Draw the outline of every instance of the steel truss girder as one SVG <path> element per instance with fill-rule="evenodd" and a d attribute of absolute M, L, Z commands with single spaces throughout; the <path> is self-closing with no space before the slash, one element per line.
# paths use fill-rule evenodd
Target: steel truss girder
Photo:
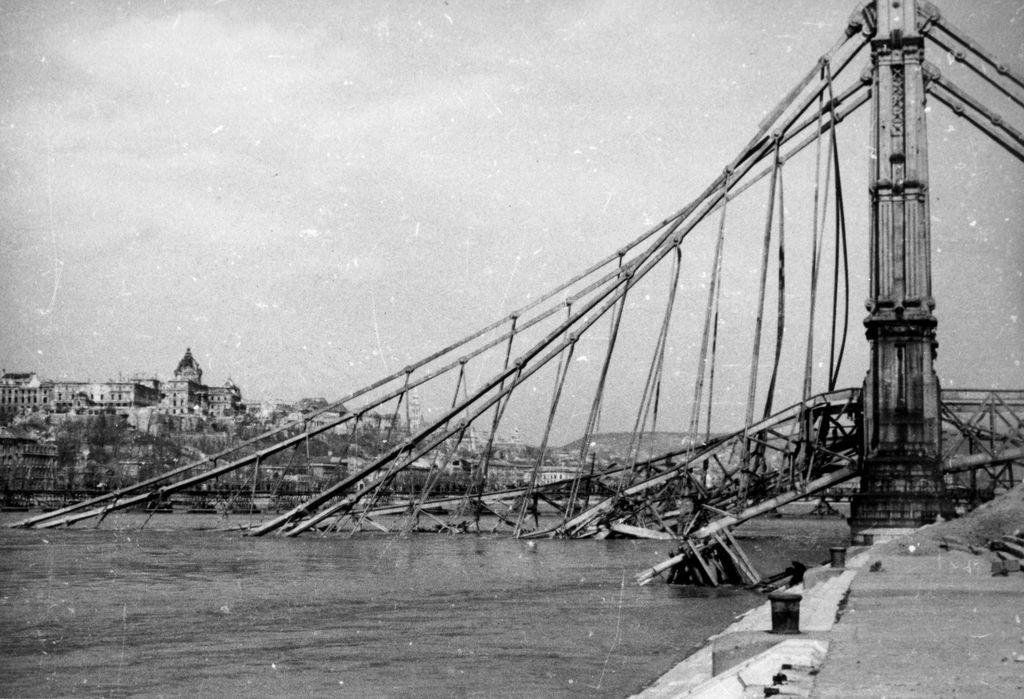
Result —
<path fill-rule="evenodd" d="M 850 439 L 859 418 L 859 390 L 846 389 L 812 397 L 740 431 L 693 450 L 667 455 L 658 461 L 671 460 L 672 466 L 652 476 L 639 469 L 632 481 L 623 485 L 616 494 L 552 530 L 549 534 L 574 537 L 595 535 L 613 523 L 650 528 L 646 512 L 656 507 L 659 522 L 674 523 L 675 531 L 666 532 L 677 536 L 693 530 L 714 518 L 715 513 L 734 513 L 753 500 L 762 500 L 787 490 L 798 490 L 817 477 L 844 467 L 855 469 L 859 459 L 859 439 Z M 742 449 L 743 443 L 756 444 L 755 448 Z"/>
<path fill-rule="evenodd" d="M 993 488 L 1010 488 L 1021 481 L 1024 473 L 1024 391 L 955 390 L 943 393 L 941 411 L 946 447 L 941 458 L 948 485 L 962 485 L 960 479 L 966 474 L 970 476 L 972 487 L 976 487 L 980 472 L 988 478 Z M 837 451 L 827 445 L 827 440 L 821 440 L 814 447 L 816 453 L 825 455 L 828 468 L 807 471 L 809 479 L 788 481 L 789 488 L 759 500 L 744 501 L 737 497 L 736 488 L 711 490 L 691 519 L 687 528 L 679 538 L 682 542 L 677 554 L 638 575 L 637 581 L 644 585 L 658 575 L 698 555 L 708 546 L 714 546 L 716 534 L 788 502 L 815 493 L 859 475 L 860 449 Z M 631 512 L 607 511 L 614 521 L 599 524 L 619 533 L 629 531 L 619 523 L 628 524 Z M 855 405 L 852 409 L 854 428 L 843 436 L 846 444 L 859 444 L 860 422 Z M 778 473 L 779 483 L 786 485 L 785 474 Z M 697 529 L 693 525 L 702 518 L 705 523 Z M 845 459 L 838 469 L 830 467 Z M 806 406 L 812 415 L 816 406 Z"/>
<path fill-rule="evenodd" d="M 944 447 L 942 458 L 948 486 L 965 491 L 973 498 L 1002 489 L 1011 489 L 1024 478 L 1024 391 L 963 390 L 945 392 L 943 398 Z"/>
<path fill-rule="evenodd" d="M 550 532 L 554 535 L 589 536 L 614 524 L 636 527 L 649 524 L 644 515 L 654 504 L 662 521 L 676 523 L 676 535 L 695 530 L 719 517 L 731 517 L 757 503 L 771 500 L 786 492 L 807 493 L 808 484 L 841 469 L 850 469 L 850 477 L 858 475 L 861 453 L 859 390 L 849 389 L 813 397 L 743 431 L 735 433 L 691 453 L 668 454 L 658 460 L 677 459 L 671 468 L 634 481 L 610 497 Z M 994 478 L 1003 472 L 1013 473 L 1006 464 L 1024 461 L 1024 391 L 950 391 L 943 394 L 942 409 L 946 448 L 942 456 L 944 470 L 952 475 L 982 468 Z M 741 463 L 735 456 L 743 450 L 732 448 L 746 438 L 766 448 L 759 453 L 751 449 L 751 463 Z M 718 474 L 703 484 L 694 472 L 695 465 L 713 462 Z M 690 515 L 681 519 L 677 501 L 681 493 L 694 504 Z M 749 485 L 744 492 L 738 476 L 747 475 Z M 698 485 L 688 491 L 685 484 Z M 1008 481 L 1000 486 L 1013 487 Z"/>

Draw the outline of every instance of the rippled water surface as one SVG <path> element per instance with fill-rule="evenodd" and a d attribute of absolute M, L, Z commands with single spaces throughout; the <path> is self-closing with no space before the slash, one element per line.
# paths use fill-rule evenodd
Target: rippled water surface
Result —
<path fill-rule="evenodd" d="M 565 696 L 627 696 L 643 687 L 762 598 L 744 590 L 696 590 L 657 583 L 637 588 L 632 576 L 666 556 L 667 541 L 524 541 L 495 537 L 385 534 L 247 538 L 223 528 L 221 518 L 159 515 L 140 531 L 141 516 L 110 517 L 100 529 L 29 530 L 0 528 L 0 685 L 4 696 L 350 696 L 354 697 Z M 792 556 L 808 562 L 827 559 L 827 546 L 843 543 L 847 534 L 842 520 L 756 524 L 744 546 L 765 573 L 785 567 Z"/>

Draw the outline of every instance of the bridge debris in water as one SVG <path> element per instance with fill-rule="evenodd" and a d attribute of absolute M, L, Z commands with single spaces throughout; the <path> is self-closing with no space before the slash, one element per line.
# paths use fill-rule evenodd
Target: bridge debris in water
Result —
<path fill-rule="evenodd" d="M 906 397 L 901 382 L 886 376 L 864 397 L 858 388 L 837 388 L 847 338 L 850 278 L 836 130 L 861 106 L 923 105 L 923 94 L 881 96 L 851 65 L 873 41 L 880 4 L 864 3 L 836 42 L 767 116 L 752 137 L 696 198 L 615 252 L 506 316 L 399 370 L 280 427 L 137 484 L 15 524 L 26 527 L 62 527 L 130 507 L 159 507 L 175 493 L 188 493 L 250 470 L 254 490 L 264 463 L 308 461 L 311 441 L 329 430 L 356 438 L 363 423 L 390 413 L 386 438 L 351 471 L 278 516 L 254 524 L 248 534 L 296 536 L 310 530 L 325 532 L 376 526 L 378 513 L 393 513 L 385 495 L 400 473 L 418 468 L 425 473 L 421 491 L 401 509 L 415 522 L 422 514 L 445 532 L 459 529 L 434 514 L 438 509 L 472 513 L 479 532 L 479 513 L 490 513 L 517 538 L 631 536 L 679 541 L 676 555 L 637 576 L 642 584 L 671 569 L 674 579 L 713 585 L 732 580 L 753 584 L 760 578 L 730 533 L 740 523 L 861 476 L 865 455 L 865 405 L 891 387 L 897 408 Z M 964 489 L 971 498 L 1019 483 L 1024 453 L 1024 391 L 945 391 L 934 388 L 938 413 L 927 429 L 940 431 L 942 477 L 933 479 L 935 491 Z M 756 207 L 764 212 L 756 302 L 726 322 L 722 272 L 726 230 L 758 230 L 747 220 L 725 222 L 750 208 L 746 193 L 766 190 L 769 198 Z M 512 486 L 489 479 L 497 434 L 512 402 L 522 400 L 547 419 L 527 479 Z M 981 106 L 928 63 L 922 65 L 921 89 L 980 129 L 1017 159 L 1024 161 L 1024 137 L 1007 119 Z M 928 3 L 910 2 L 901 10 L 918 23 L 914 52 L 928 41 L 963 45 L 963 54 L 999 69 L 984 74 L 1019 107 L 1024 78 L 963 37 Z M 628 456 L 595 469 L 591 441 L 613 396 L 639 394 Z M 735 364 L 749 383 L 742 427 L 712 438 L 712 408 L 721 409 L 724 357 L 744 356 L 750 339 L 751 362 Z M 813 210 L 799 212 L 815 224 L 807 246 L 784 243 L 783 170 L 814 179 Z M 782 396 L 786 376 L 778 372 L 797 300 L 808 331 L 802 381 Z M 640 457 L 644 438 L 658 433 L 659 407 L 663 430 L 669 405 L 689 407 L 688 439 L 672 451 Z M 686 342 L 697 348 L 692 399 L 670 394 L 665 361 Z M 550 437 L 578 430 L 584 416 L 587 422 L 566 476 L 547 481 Z M 437 475 L 472 450 L 472 483 L 464 493 L 439 495 Z M 760 366 L 767 301 L 777 300 L 774 357 Z M 786 259 L 811 270 L 811 289 L 794 294 L 786 285 Z M 694 326 L 704 327 L 683 341 L 669 333 L 685 305 L 699 308 Z M 428 419 L 413 423 L 407 415 L 420 390 L 442 397 Z M 906 304 L 894 305 L 886 337 L 896 357 L 903 357 L 898 337 Z M 919 195 L 921 182 L 901 176 L 883 184 L 906 201 Z M 554 509 L 558 523 L 544 529 L 528 516 L 539 501 Z M 686 297 L 684 272 L 706 279 L 696 305 Z M 831 342 L 815 344 L 814 322 L 820 315 L 831 322 Z M 906 153 L 893 151 L 884 164 L 899 173 L 907 163 Z M 714 254 L 703 261 L 688 239 L 702 236 Z M 831 310 L 814 306 L 818 295 L 832 297 Z M 828 242 L 824 222 L 834 218 L 834 241 Z M 926 344 L 931 347 L 931 318 L 924 318 Z M 574 352 L 589 342 L 588 363 Z M 407 430 L 391 433 L 405 412 Z M 573 393 L 583 395 L 582 402 L 565 409 Z M 902 115 L 890 131 L 906 133 Z M 818 276 L 831 265 L 831 286 Z M 533 396 L 550 396 L 550 403 L 537 405 Z M 718 332 L 728 326 L 754 332 Z M 896 70 L 891 81 L 907 84 Z M 573 372 L 596 369 L 582 379 Z M 923 310 L 932 299 L 915 300 Z"/>

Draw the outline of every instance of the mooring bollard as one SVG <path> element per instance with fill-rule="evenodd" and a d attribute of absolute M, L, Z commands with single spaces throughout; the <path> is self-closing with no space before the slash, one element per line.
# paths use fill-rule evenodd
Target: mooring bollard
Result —
<path fill-rule="evenodd" d="M 778 592 L 769 595 L 771 606 L 771 620 L 772 624 L 771 633 L 780 634 L 799 634 L 799 616 L 801 595 L 792 593 Z"/>
<path fill-rule="evenodd" d="M 830 547 L 830 568 L 845 568 L 846 564 L 846 547 Z"/>

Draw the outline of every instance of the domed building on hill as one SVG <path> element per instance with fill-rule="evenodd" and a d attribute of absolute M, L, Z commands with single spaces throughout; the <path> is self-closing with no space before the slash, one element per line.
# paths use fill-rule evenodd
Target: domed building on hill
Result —
<path fill-rule="evenodd" d="M 192 355 L 190 348 L 186 348 L 185 354 L 178 364 L 174 372 L 174 378 L 191 381 L 197 384 L 202 384 L 202 370 L 198 363 Z"/>
<path fill-rule="evenodd" d="M 233 413 L 243 407 L 240 390 L 230 379 L 222 386 L 207 386 L 202 383 L 203 370 L 188 348 L 174 371 L 174 378 L 163 383 L 161 387 L 163 395 L 162 406 L 168 413 L 177 415 L 192 414 L 208 414 L 214 416 L 220 416 Z"/>

